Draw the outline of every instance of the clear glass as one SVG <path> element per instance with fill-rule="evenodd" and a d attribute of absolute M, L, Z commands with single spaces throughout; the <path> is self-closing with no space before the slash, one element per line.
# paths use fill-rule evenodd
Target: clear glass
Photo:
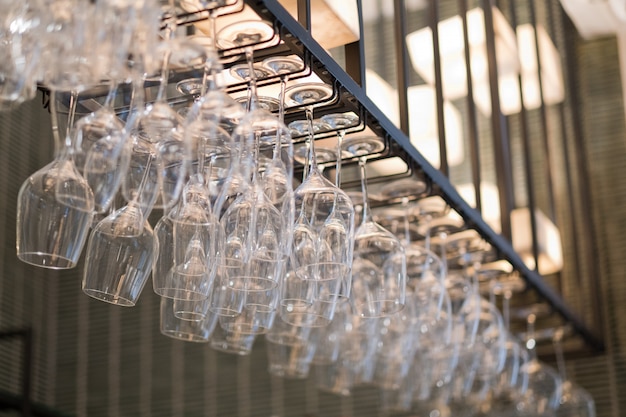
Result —
<path fill-rule="evenodd" d="M 196 302 L 194 309 L 198 311 L 198 315 L 195 319 L 181 318 L 177 306 L 177 300 L 166 297 L 161 297 L 160 314 L 160 332 L 164 335 L 178 340 L 202 343 L 208 342 L 217 324 L 217 316 L 209 312 L 207 300 L 200 302 Z M 190 310 L 190 306 L 186 306 L 185 310 Z"/>
<path fill-rule="evenodd" d="M 70 207 L 56 200 L 56 184 L 64 178 L 66 171 L 65 161 L 57 159 L 33 174 L 23 183 L 18 194 L 16 230 L 16 245 L 18 258 L 27 263 L 37 266 L 54 269 L 66 269 L 75 267 L 79 259 L 87 239 L 93 216 L 92 212 Z"/>
<path fill-rule="evenodd" d="M 281 320 L 277 320 L 269 331 L 265 334 L 266 348 L 268 363 L 268 372 L 272 375 L 287 378 L 291 378 L 302 379 L 307 377 L 309 373 L 311 363 L 315 352 L 316 345 L 309 340 L 309 336 L 311 329 L 291 325 Z"/>
<path fill-rule="evenodd" d="M 362 223 L 355 232 L 354 245 L 354 255 L 352 269 L 352 285 L 351 300 L 356 313 L 364 317 L 380 317 L 392 315 L 402 309 L 405 303 L 407 273 L 406 268 L 406 256 L 404 248 L 399 239 L 392 233 L 372 220 L 367 197 L 365 166 L 365 159 L 361 157 L 359 161 L 361 172 L 363 206 Z"/>
<path fill-rule="evenodd" d="M 143 213 L 138 206 L 132 204 L 121 208 L 105 218 L 95 226 L 90 237 L 86 255 L 82 285 L 83 292 L 92 297 L 113 304 L 130 307 L 135 305 L 150 275 L 158 249 L 158 242 L 154 238 L 154 233 L 148 222 L 143 220 Z"/>

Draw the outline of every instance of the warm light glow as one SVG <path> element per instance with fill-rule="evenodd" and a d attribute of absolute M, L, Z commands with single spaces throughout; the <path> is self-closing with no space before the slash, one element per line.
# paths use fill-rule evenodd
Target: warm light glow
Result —
<path fill-rule="evenodd" d="M 382 112 L 397 126 L 399 126 L 399 102 L 397 90 L 388 83 L 374 71 L 370 69 L 366 69 L 366 91 L 367 95 Z"/>
<path fill-rule="evenodd" d="M 481 206 L 481 214 L 483 219 L 496 233 L 500 233 L 501 229 L 500 213 L 499 194 L 498 189 L 496 185 L 488 182 L 481 182 L 480 186 Z M 461 196 L 471 207 L 476 208 L 476 197 L 474 184 L 468 183 L 470 184 L 462 184 L 456 187 Z"/>
<path fill-rule="evenodd" d="M 535 39 L 535 32 L 531 24 L 518 25 L 516 38 L 515 33 L 498 9 L 493 9 L 496 50 L 498 66 L 498 83 L 501 112 L 507 116 L 521 111 L 521 102 L 518 79 L 521 73 L 525 109 L 535 109 L 541 106 L 541 96 Z M 439 30 L 442 76 L 444 97 L 451 100 L 467 96 L 467 81 L 461 16 L 455 16 L 439 23 Z M 482 8 L 475 8 L 467 13 L 473 92 L 473 98 L 479 110 L 486 115 L 491 115 L 491 97 L 485 36 L 484 16 Z M 563 102 L 564 92 L 560 56 L 548 34 L 541 25 L 537 25 L 537 33 L 541 62 L 541 77 L 544 103 L 548 105 Z M 427 27 L 407 36 L 409 51 L 414 68 L 429 84 L 434 85 L 434 65 L 432 41 L 432 31 Z"/>
<path fill-rule="evenodd" d="M 535 209 L 535 214 L 537 234 L 537 241 L 539 257 L 538 258 L 539 263 L 538 270 L 540 274 L 547 275 L 559 272 L 563 267 L 563 258 L 561 238 L 559 230 L 553 222 L 539 210 Z M 530 217 L 530 210 L 527 208 L 518 208 L 511 211 L 512 237 L 513 248 L 518 252 L 528 267 L 534 270 L 535 264 L 532 248 L 532 239 Z"/>
<path fill-rule="evenodd" d="M 620 15 L 624 15 L 624 1 L 616 0 L 561 0 L 561 5 L 568 15 L 576 27 L 580 35 L 585 39 L 589 39 L 601 36 L 611 35 L 615 33 L 620 24 L 618 21 Z"/>
<path fill-rule="evenodd" d="M 322 47 L 329 49 L 345 45 L 359 40 L 358 11 L 356 0 L 311 0 L 311 31 L 314 38 Z M 279 3 L 295 18 L 297 18 L 297 0 L 279 0 Z"/>
<path fill-rule="evenodd" d="M 435 169 L 440 167 L 439 137 L 438 132 L 436 97 L 434 89 L 428 85 L 420 85 L 407 88 L 408 106 L 410 125 L 410 141 Z M 366 86 L 368 96 L 396 126 L 399 126 L 399 108 L 397 91 L 373 71 L 368 69 L 366 73 Z M 461 115 L 457 108 L 449 101 L 444 101 L 444 117 L 448 165 L 453 166 L 461 164 L 464 158 L 464 145 Z"/>
<path fill-rule="evenodd" d="M 426 159 L 437 169 L 440 165 L 440 155 L 437 110 L 435 89 L 428 85 L 408 87 L 408 102 L 410 126 L 410 141 Z M 464 146 L 461 114 L 450 101 L 444 101 L 443 107 L 447 157 L 448 165 L 453 166 L 461 164 L 464 159 Z"/>
<path fill-rule="evenodd" d="M 438 24 L 439 38 L 439 44 L 444 97 L 451 100 L 457 99 L 467 95 L 467 82 L 462 19 L 459 15 L 442 21 Z M 468 34 L 468 40 L 470 47 L 470 58 L 472 81 L 474 86 L 488 85 L 488 71 L 484 16 L 482 8 L 476 8 L 467 12 Z M 502 76 L 519 73 L 519 64 L 514 31 L 500 11 L 493 7 L 493 16 L 498 73 Z M 434 62 L 434 54 L 431 29 L 426 27 L 408 35 L 406 39 L 412 64 L 417 73 L 429 84 L 435 85 Z"/>
<path fill-rule="evenodd" d="M 543 90 L 543 98 L 545 106 L 559 103 L 564 100 L 564 89 L 560 55 L 543 26 L 537 24 L 537 34 L 541 63 L 541 80 L 542 84 L 540 89 L 536 46 L 535 39 L 535 30 L 531 24 L 524 24 L 517 27 L 518 50 L 521 67 L 521 75 L 525 109 L 531 110 L 541 107 L 541 90 Z M 499 91 L 501 112 L 506 115 L 517 113 L 521 110 L 521 101 L 519 91 L 519 82 L 517 74 L 504 74 L 499 76 Z M 478 108 L 486 115 L 491 114 L 489 84 L 475 86 L 474 99 Z"/>

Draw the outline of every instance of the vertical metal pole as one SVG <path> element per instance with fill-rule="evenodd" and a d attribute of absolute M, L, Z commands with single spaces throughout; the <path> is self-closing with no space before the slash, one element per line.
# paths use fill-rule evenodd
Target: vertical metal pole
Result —
<path fill-rule="evenodd" d="M 298 21 L 310 34 L 311 30 L 311 5 L 310 0 L 297 0 L 297 11 Z"/>
<path fill-rule="evenodd" d="M 522 156 L 523 160 L 525 181 L 527 196 L 527 206 L 529 211 L 532 251 L 533 258 L 536 272 L 538 272 L 539 260 L 538 238 L 536 213 L 535 186 L 532 173 L 532 148 L 530 144 L 530 136 L 528 130 L 528 125 L 527 112 L 524 103 L 524 94 L 522 77 L 520 73 L 518 76 L 518 88 L 520 99 L 520 114 L 521 136 L 521 141 L 523 152 Z M 510 2 L 510 7 L 511 23 L 517 34 L 517 15 L 515 2 Z"/>
<path fill-rule="evenodd" d="M 495 34 L 492 9 L 494 0 L 483 0 L 483 7 L 486 37 L 486 43 L 492 115 L 491 120 L 494 145 L 496 174 L 500 200 L 501 234 L 511 241 L 511 221 L 510 216 L 511 210 L 514 205 L 512 173 L 510 155 L 510 143 L 507 125 L 505 118 L 501 111 L 499 96 L 498 75 L 497 61 L 495 43 Z"/>
<path fill-rule="evenodd" d="M 594 327 L 600 338 L 604 341 L 604 312 L 602 307 L 599 283 L 599 270 L 597 261 L 600 257 L 599 253 L 597 231 L 594 225 L 590 177 L 587 159 L 588 152 L 584 138 L 580 112 L 581 104 L 577 82 L 578 76 L 578 65 L 576 53 L 576 46 L 577 32 L 562 8 L 560 8 L 560 14 L 565 34 L 565 46 L 564 51 L 566 66 L 568 70 L 566 91 L 569 91 L 571 117 L 573 126 L 573 135 L 576 160 L 575 167 L 579 180 L 579 192 L 582 222 L 582 234 L 586 243 L 585 250 L 590 282 L 589 288 L 591 293 L 591 303 L 593 311 Z"/>
<path fill-rule="evenodd" d="M 467 105 L 469 129 L 469 146 L 472 180 L 475 190 L 475 195 L 476 209 L 482 213 L 482 201 L 480 185 L 481 183 L 480 149 L 477 121 L 477 114 L 473 91 L 473 84 L 471 64 L 467 17 L 467 0 L 458 0 L 459 13 L 462 19 L 463 27 L 464 56 L 466 69 L 467 87 Z"/>
<path fill-rule="evenodd" d="M 27 417 L 31 417 L 31 402 L 30 395 L 31 397 L 32 371 L 32 354 L 33 336 L 32 329 L 28 328 L 23 331 L 23 366 L 22 389 L 22 416 Z"/>
<path fill-rule="evenodd" d="M 362 0 L 356 0 L 358 16 L 359 30 L 359 38 L 357 41 L 349 43 L 344 46 L 346 66 L 346 71 L 353 79 L 353 80 L 363 88 L 365 88 L 365 70 L 366 66 L 365 59 L 364 36 L 362 8 Z"/>
<path fill-rule="evenodd" d="M 443 88 L 443 81 L 442 77 L 438 27 L 439 17 L 438 4 L 438 0 L 430 0 L 429 5 L 429 26 L 432 32 L 434 63 L 435 87 L 437 115 L 439 143 L 440 159 L 440 170 L 445 176 L 449 177 L 449 169 L 447 153 L 444 111 Z"/>
<path fill-rule="evenodd" d="M 537 22 L 535 6 L 535 0 L 528 0 L 530 21 L 534 31 L 534 38 L 537 66 L 537 72 L 540 101 L 540 113 L 541 135 L 543 150 L 545 157 L 544 163 L 548 195 L 547 197 L 549 214 L 550 219 L 555 223 L 556 215 L 554 195 L 554 179 L 552 162 L 550 144 L 550 139 L 547 114 L 544 98 L 544 89 L 542 77 L 542 70 L 540 49 L 537 30 Z"/>
<path fill-rule="evenodd" d="M 405 0 L 394 0 L 394 26 L 396 61 L 397 59 L 396 71 L 399 106 L 400 128 L 408 137 L 410 130 L 410 126 L 408 106 L 409 70 L 408 62 L 409 62 L 406 44 L 407 27 L 406 14 L 406 9 Z"/>
<path fill-rule="evenodd" d="M 559 117 L 561 136 L 561 146 L 563 157 L 565 176 L 567 191 L 567 203 L 569 207 L 574 208 L 576 203 L 574 196 L 575 192 L 573 182 L 574 174 L 572 171 L 570 161 L 570 151 L 564 105 L 558 102 L 557 108 Z M 579 239 L 575 238 L 577 229 L 577 224 L 574 210 L 570 210 L 570 217 L 569 228 L 575 237 L 571 239 L 574 255 L 573 261 L 574 267 L 570 269 L 570 274 L 574 277 L 577 284 L 582 286 L 581 278 L 582 266 Z M 547 7 L 548 28 L 549 34 L 553 42 L 557 42 L 555 31 L 556 22 L 552 6 L 554 2 L 550 2 Z M 556 49 L 561 51 L 561 48 Z"/>

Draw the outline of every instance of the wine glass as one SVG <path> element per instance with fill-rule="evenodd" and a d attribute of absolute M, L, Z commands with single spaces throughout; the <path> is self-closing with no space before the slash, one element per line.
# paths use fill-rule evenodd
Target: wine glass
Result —
<path fill-rule="evenodd" d="M 74 157 L 77 168 L 82 173 L 94 194 L 94 208 L 97 213 L 104 213 L 109 207 L 127 171 L 130 160 L 130 150 L 127 139 L 128 135 L 124 124 L 114 111 L 114 102 L 117 90 L 117 83 L 112 82 L 109 88 L 109 92 L 102 107 L 77 121 L 74 130 L 75 139 L 78 150 Z"/>
<path fill-rule="evenodd" d="M 211 210 L 210 199 L 204 181 L 204 177 L 199 173 L 190 178 L 182 193 L 182 199 L 176 209 L 171 211 L 168 215 L 172 220 L 173 255 L 173 263 L 158 291 L 159 295 L 185 301 L 200 301 L 208 298 L 213 284 L 217 251 L 215 238 L 222 236 L 217 231 L 218 223 Z"/>
<path fill-rule="evenodd" d="M 286 131 L 272 115 L 260 109 L 254 109 L 245 115 L 233 133 L 233 139 L 241 148 L 237 167 L 239 192 L 220 218 L 220 222 L 224 231 L 223 249 L 220 255 L 220 263 L 237 269 L 230 284 L 235 290 L 260 292 L 269 291 L 277 288 L 285 267 L 290 248 L 293 206 L 288 203 L 282 204 L 281 208 L 289 207 L 281 212 L 276 206 L 275 202 L 269 199 L 264 189 L 264 183 L 258 168 L 259 160 L 258 155 L 264 143 L 274 144 L 277 135 L 284 135 Z"/>
<path fill-rule="evenodd" d="M 595 417 L 596 413 L 594 400 L 590 393 L 567 378 L 562 342 L 565 332 L 565 328 L 557 328 L 553 336 L 553 343 L 555 350 L 557 361 L 557 365 L 562 381 L 563 381 L 561 395 L 558 408 L 555 413 L 556 417 L 566 416 L 589 417 Z"/>
<path fill-rule="evenodd" d="M 46 15 L 41 13 L 42 5 L 37 1 L 29 1 L 27 2 L 6 2 L 0 5 L 0 15 L 4 16 L 0 26 L 0 31 L 3 35 L 3 41 L 0 45 L 0 50 L 3 58 L 0 64 L 0 71 L 3 75 L 3 79 L 0 85 L 0 111 L 10 111 L 22 103 L 35 97 L 36 91 L 36 85 L 42 50 L 42 44 L 39 40 L 43 34 L 44 27 L 46 23 Z M 11 25 L 10 22 L 22 22 L 22 25 Z"/>
<path fill-rule="evenodd" d="M 526 345 L 529 355 L 529 361 L 522 366 L 522 370 L 528 377 L 528 386 L 523 396 L 517 403 L 517 409 L 525 413 L 533 415 L 541 415 L 553 412 L 558 409 L 562 395 L 563 383 L 559 372 L 550 366 L 538 360 L 536 353 L 535 326 L 536 316 L 530 313 L 527 318 L 527 338 Z"/>
<path fill-rule="evenodd" d="M 30 176 L 22 185 L 18 194 L 16 232 L 16 246 L 18 258 L 27 263 L 37 266 L 55 269 L 65 269 L 74 267 L 77 263 L 87 238 L 93 215 L 92 206 L 80 207 L 69 205 L 57 198 L 58 183 L 77 185 L 76 189 L 83 192 L 85 202 L 94 201 L 89 187 L 85 187 L 74 167 L 61 153 L 62 146 L 58 127 L 56 94 L 53 89 L 50 102 L 52 126 L 56 155 L 53 161 Z"/>
<path fill-rule="evenodd" d="M 317 346 L 309 339 L 311 328 L 295 326 L 281 320 L 277 320 L 272 327 L 265 335 L 266 349 L 268 361 L 268 372 L 272 375 L 287 378 L 302 379 L 308 376 L 312 360 Z"/>
<path fill-rule="evenodd" d="M 350 272 L 352 260 L 352 238 L 354 231 L 354 209 L 351 201 L 345 192 L 324 177 L 318 168 L 313 135 L 313 109 L 311 105 L 305 110 L 309 127 L 308 132 L 309 153 L 308 158 L 309 170 L 303 183 L 296 188 L 294 195 L 298 218 L 294 227 L 294 245 L 292 250 L 291 265 L 294 272 L 289 282 L 283 286 L 283 299 L 281 303 L 281 317 L 286 321 L 304 326 L 326 326 L 332 319 L 338 295 L 342 288 L 342 283 L 350 282 Z M 293 100 L 297 100 L 299 96 L 289 96 Z"/>
<path fill-rule="evenodd" d="M 176 308 L 177 300 L 166 297 L 161 297 L 160 314 L 160 332 L 164 335 L 179 340 L 203 343 L 208 342 L 216 327 L 218 316 L 209 311 L 207 300 L 195 303 L 198 313 L 198 319 L 181 318 L 180 311 Z M 188 307 L 184 310 L 190 310 Z"/>
<path fill-rule="evenodd" d="M 144 219 L 142 210 L 136 202 L 132 202 L 107 216 L 95 226 L 91 234 L 87 248 L 82 285 L 83 292 L 93 298 L 113 304 L 130 307 L 135 305 L 150 275 L 158 248 L 158 243 L 154 238 L 154 233 L 148 222 Z"/>
<path fill-rule="evenodd" d="M 378 317 L 392 315 L 404 307 L 406 291 L 406 254 L 403 246 L 397 237 L 374 221 L 372 217 L 367 194 L 366 157 L 359 157 L 359 163 L 363 201 L 362 223 L 355 232 L 354 243 L 354 252 L 352 272 L 352 285 L 351 300 L 356 313 L 364 317 Z M 361 147 L 352 139 L 348 144 L 348 139 L 344 143 L 344 148 L 354 155 L 359 155 Z M 370 140 L 362 142 L 365 147 L 369 146 Z"/>
<path fill-rule="evenodd" d="M 95 225 L 89 239 L 82 282 L 82 288 L 84 293 L 99 300 L 113 304 L 130 307 L 135 305 L 154 267 L 154 262 L 159 251 L 159 243 L 148 221 L 139 201 L 142 195 L 139 191 L 128 204 L 110 214 Z M 140 189 L 148 181 L 145 175 L 140 184 Z"/>

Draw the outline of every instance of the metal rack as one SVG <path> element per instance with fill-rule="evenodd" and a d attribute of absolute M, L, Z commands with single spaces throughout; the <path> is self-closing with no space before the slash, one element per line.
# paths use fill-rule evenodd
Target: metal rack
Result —
<path fill-rule="evenodd" d="M 369 162 L 396 160 L 396 169 L 392 175 L 375 175 L 368 178 L 373 190 L 373 207 L 399 205 L 402 199 L 414 201 L 430 196 L 439 196 L 464 220 L 464 229 L 475 229 L 492 248 L 496 258 L 507 260 L 524 279 L 527 287 L 525 291 L 518 295 L 520 305 L 539 300 L 547 305 L 546 318 L 537 320 L 537 332 L 550 338 L 550 328 L 565 326 L 570 332 L 570 340 L 577 339 L 586 351 L 599 352 L 605 348 L 602 338 L 569 307 L 555 290 L 534 270 L 529 269 L 513 248 L 510 241 L 510 228 L 503 228 L 503 234 L 497 234 L 484 220 L 479 213 L 462 198 L 445 174 L 447 167 L 443 164 L 441 170 L 434 168 L 412 144 L 406 134 L 392 123 L 367 95 L 361 85 L 364 78 L 363 44 L 358 42 L 346 46 L 347 65 L 344 69 L 316 41 L 307 29 L 310 21 L 310 2 L 299 0 L 299 20 L 294 19 L 277 0 L 246 0 L 241 6 L 230 11 L 233 16 L 251 10 L 258 19 L 269 22 L 274 29 L 275 37 L 253 46 L 255 61 L 277 55 L 297 55 L 305 65 L 303 71 L 289 75 L 292 80 L 313 75 L 323 82 L 333 87 L 333 97 L 315 105 L 315 118 L 330 113 L 351 112 L 359 116 L 359 124 L 348 130 L 346 136 L 367 134 L 381 137 L 384 148 L 367 157 Z M 402 179 L 425 185 L 417 191 L 391 196 L 376 197 L 380 190 L 391 182 Z M 222 48 L 219 52 L 225 70 L 246 61 L 241 48 Z M 180 13 L 179 24 L 193 28 L 209 19 L 210 9 Z M 346 158 L 343 162 L 346 168 L 346 179 L 341 186 L 347 189 L 356 188 L 358 181 L 350 176 L 350 168 L 356 168 L 356 158 Z M 284 123 L 304 119 L 304 106 L 286 108 Z M 193 70 L 172 71 L 170 84 L 199 75 Z M 183 105 L 193 100 L 192 94 L 186 95 L 174 92 L 170 98 L 171 103 Z M 245 91 L 248 84 L 241 82 L 228 85 L 227 92 L 235 94 Z M 406 79 L 406 53 L 398 55 L 399 76 Z M 259 88 L 279 83 L 278 75 L 258 79 Z M 316 142 L 332 141 L 337 132 L 330 130 L 316 135 Z M 397 48 L 404 50 L 401 35 L 407 31 L 401 18 L 398 22 Z M 492 122 L 495 136 L 505 136 L 501 129 L 502 120 L 494 118 Z M 401 108 L 401 124 L 404 129 L 408 117 L 406 108 Z M 301 174 L 303 166 L 295 162 L 296 177 Z M 294 144 L 302 145 L 304 138 L 294 137 Z M 80 95 L 98 97 L 93 90 Z M 91 98 L 79 101 L 85 108 Z M 490 68 L 494 67 L 494 57 L 490 55 Z M 397 0 L 397 7 L 404 2 Z M 491 19 L 486 12 L 487 23 Z"/>

